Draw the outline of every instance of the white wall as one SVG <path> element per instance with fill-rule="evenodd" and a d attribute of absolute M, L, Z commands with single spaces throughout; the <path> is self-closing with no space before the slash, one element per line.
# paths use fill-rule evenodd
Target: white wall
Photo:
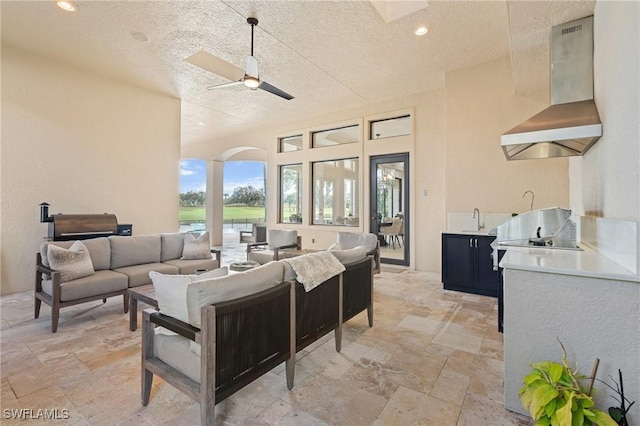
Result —
<path fill-rule="evenodd" d="M 573 209 L 580 214 L 622 220 L 640 221 L 640 84 L 639 80 L 640 70 L 640 1 L 597 1 L 594 14 L 594 96 L 603 125 L 603 135 L 583 157 L 572 159 L 571 186 Z"/>
<path fill-rule="evenodd" d="M 111 80 L 2 45 L 2 141 L 0 205 L 2 241 L 0 249 L 2 294 L 30 290 L 34 287 L 36 253 L 47 231 L 47 225 L 39 222 L 39 204 L 44 201 L 51 203 L 50 213 L 114 213 L 120 223 L 131 223 L 135 234 L 178 231 L 180 135 L 180 101 L 176 99 Z"/>
<path fill-rule="evenodd" d="M 534 98 L 516 95 L 513 89 L 511 63 L 508 57 L 498 60 L 451 72 L 446 75 L 445 139 L 446 143 L 446 184 L 447 212 L 468 212 L 470 217 L 475 206 L 483 213 L 521 213 L 530 210 L 530 196 L 523 198 L 524 191 L 530 190 L 535 193 L 534 209 L 554 206 L 569 207 L 568 164 L 565 158 L 507 161 L 500 146 L 500 135 L 544 109 L 548 104 L 540 101 L 540 95 Z"/>

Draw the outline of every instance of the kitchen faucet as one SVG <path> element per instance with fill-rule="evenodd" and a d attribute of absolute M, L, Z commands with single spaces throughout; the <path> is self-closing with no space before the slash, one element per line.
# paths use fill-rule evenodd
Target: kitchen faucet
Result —
<path fill-rule="evenodd" d="M 472 218 L 476 218 L 477 216 L 477 220 L 476 231 L 478 231 L 483 228 L 484 228 L 484 222 L 481 226 L 480 223 L 480 213 L 478 208 L 474 208 Z"/>
<path fill-rule="evenodd" d="M 527 193 L 530 193 L 531 195 L 531 200 L 530 211 L 534 210 L 533 209 L 533 205 L 535 196 L 533 192 L 534 191 L 529 190 L 527 191 L 525 191 L 523 195 L 523 199 L 525 197 Z"/>

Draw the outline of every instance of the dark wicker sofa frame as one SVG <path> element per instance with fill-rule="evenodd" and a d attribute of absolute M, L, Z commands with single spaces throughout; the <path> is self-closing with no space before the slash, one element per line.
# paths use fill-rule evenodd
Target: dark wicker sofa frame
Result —
<path fill-rule="evenodd" d="M 299 351 L 335 329 L 335 341 L 336 351 L 341 351 L 342 329 L 342 324 L 366 309 L 368 314 L 369 327 L 373 327 L 373 283 L 372 256 L 367 256 L 365 259 L 345 265 L 346 269 L 343 273 L 331 278 L 309 292 L 305 292 L 303 285 L 296 281 L 296 351 Z"/>
<path fill-rule="evenodd" d="M 142 337 L 142 405 L 146 406 L 149 401 L 154 373 L 200 403 L 201 425 L 215 424 L 215 405 L 283 362 L 286 362 L 286 376 L 287 386 L 290 390 L 293 385 L 295 342 L 292 337 L 295 324 L 294 288 L 288 281 L 273 288 L 242 298 L 203 307 L 201 323 L 202 329 L 195 328 L 188 324 L 149 309 L 143 312 Z M 164 327 L 201 345 L 200 384 L 154 356 L 154 330 L 155 324 Z"/>

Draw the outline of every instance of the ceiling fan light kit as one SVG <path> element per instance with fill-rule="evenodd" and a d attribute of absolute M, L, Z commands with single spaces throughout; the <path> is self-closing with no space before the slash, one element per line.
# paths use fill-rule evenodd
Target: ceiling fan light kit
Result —
<path fill-rule="evenodd" d="M 251 51 L 247 58 L 246 68 L 244 70 L 217 57 L 203 50 L 202 50 L 184 59 L 186 61 L 205 70 L 221 76 L 231 81 L 227 83 L 220 84 L 208 87 L 207 90 L 230 87 L 235 85 L 242 84 L 253 90 L 260 89 L 268 92 L 287 100 L 295 99 L 294 97 L 286 92 L 260 79 L 258 69 L 258 62 L 254 55 L 254 28 L 258 23 L 258 19 L 254 17 L 248 17 L 247 22 L 251 27 Z"/>

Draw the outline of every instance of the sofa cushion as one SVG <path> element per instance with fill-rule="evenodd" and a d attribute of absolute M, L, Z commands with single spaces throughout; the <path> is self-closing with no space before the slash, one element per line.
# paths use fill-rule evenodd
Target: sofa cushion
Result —
<path fill-rule="evenodd" d="M 295 244 L 297 243 L 297 230 L 279 229 L 269 229 L 267 239 L 269 247 L 272 248 L 280 247 Z"/>
<path fill-rule="evenodd" d="M 126 290 L 128 282 L 128 276 L 108 270 L 95 271 L 95 274 L 61 284 L 61 301 L 71 301 L 87 297 L 91 297 L 117 291 Z M 43 291 L 52 297 L 52 280 L 46 279 L 42 281 Z"/>
<path fill-rule="evenodd" d="M 128 286 L 133 287 L 150 284 L 151 280 L 148 274 L 152 271 L 159 272 L 165 274 L 178 274 L 178 267 L 161 263 L 149 263 L 147 264 L 136 265 L 113 269 L 114 271 L 126 275 L 128 278 Z"/>
<path fill-rule="evenodd" d="M 204 259 L 211 258 L 209 232 L 205 232 L 196 239 L 192 234 L 185 234 L 184 241 L 184 245 L 181 259 L 185 260 Z"/>
<path fill-rule="evenodd" d="M 367 256 L 367 251 L 366 247 L 362 246 L 358 246 L 352 249 L 340 250 L 332 250 L 330 251 L 338 260 L 344 264 L 349 264 L 363 259 Z"/>
<path fill-rule="evenodd" d="M 155 334 L 154 339 L 154 356 L 187 376 L 198 383 L 200 382 L 200 369 L 201 361 L 200 357 L 190 350 L 190 340 L 178 335 L 171 335 Z"/>
<path fill-rule="evenodd" d="M 226 267 L 212 270 L 200 275 L 172 275 L 164 274 L 153 271 L 149 272 L 149 276 L 153 283 L 160 312 L 184 322 L 189 322 L 188 312 L 186 299 L 187 295 L 187 287 L 194 282 L 227 275 L 228 271 Z"/>
<path fill-rule="evenodd" d="M 159 234 L 157 235 L 127 236 L 112 236 L 108 237 L 111 245 L 111 269 L 115 269 L 128 266 L 152 263 L 159 263 L 161 258 L 161 238 Z"/>
<path fill-rule="evenodd" d="M 365 246 L 367 253 L 370 253 L 376 250 L 378 242 L 378 239 L 376 235 L 369 233 L 360 233 L 338 232 L 337 235 L 337 243 L 340 247 L 340 249 L 350 249 L 354 248 L 358 246 Z"/>
<path fill-rule="evenodd" d="M 260 263 L 262 265 L 274 260 L 274 250 L 255 250 L 257 251 L 252 251 L 247 254 L 247 260 Z"/>
<path fill-rule="evenodd" d="M 97 238 L 87 239 L 81 241 L 87 249 L 90 255 L 94 270 L 101 270 L 110 269 L 111 255 L 111 251 L 109 241 L 107 237 L 101 237 Z M 50 267 L 47 254 L 49 245 L 53 245 L 64 248 L 70 248 L 75 241 L 57 241 L 55 242 L 49 242 L 41 244 L 41 254 L 42 262 L 44 266 Z"/>
<path fill-rule="evenodd" d="M 210 255 L 208 259 L 186 260 L 179 259 L 169 260 L 162 263 L 174 266 L 179 267 L 179 274 L 187 275 L 188 274 L 193 274 L 198 269 L 205 269 L 209 271 L 215 269 L 219 267 L 219 263 L 215 258 L 214 260 Z"/>
<path fill-rule="evenodd" d="M 161 263 L 170 260 L 179 259 L 182 255 L 184 243 L 184 239 L 185 235 L 181 233 L 165 233 L 161 235 Z"/>
<path fill-rule="evenodd" d="M 60 283 L 88 276 L 93 275 L 95 271 L 92 264 L 90 255 L 86 247 L 80 241 L 76 241 L 67 249 L 52 245 L 48 249 L 47 257 L 51 268 L 60 272 Z"/>
<path fill-rule="evenodd" d="M 201 310 L 203 306 L 234 299 L 259 292 L 275 286 L 283 281 L 284 268 L 280 262 L 270 262 L 245 272 L 241 272 L 218 278 L 212 278 L 195 282 L 187 287 L 187 304 L 190 324 L 197 328 L 201 328 Z"/>

